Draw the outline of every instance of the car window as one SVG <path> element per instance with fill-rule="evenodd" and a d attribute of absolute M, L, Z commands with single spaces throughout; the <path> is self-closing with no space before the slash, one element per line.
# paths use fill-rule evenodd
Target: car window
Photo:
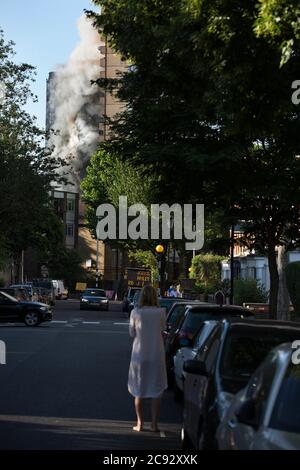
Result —
<path fill-rule="evenodd" d="M 186 307 L 186 305 L 184 304 L 179 304 L 174 307 L 167 320 L 167 322 L 172 326 L 176 326 L 177 325 L 184 314 Z"/>
<path fill-rule="evenodd" d="M 300 365 L 295 365 L 291 364 L 288 368 L 282 383 L 274 406 L 270 423 L 270 428 L 279 429 L 283 431 L 294 433 L 300 433 Z"/>
<path fill-rule="evenodd" d="M 0 302 L 3 304 L 7 303 L 7 301 L 10 301 L 17 302 L 16 298 L 15 298 L 7 293 L 1 292 L 0 293 Z"/>
<path fill-rule="evenodd" d="M 255 406 L 255 420 L 260 423 L 263 418 L 271 389 L 276 372 L 278 363 L 277 360 L 277 354 L 271 353 L 258 369 L 255 372 L 252 376 L 248 384 L 246 392 L 246 398 L 254 400 Z"/>
<path fill-rule="evenodd" d="M 220 371 L 224 389 L 235 393 L 246 385 L 251 376 L 270 351 L 279 344 L 292 341 L 297 336 L 296 329 L 290 330 L 286 329 L 268 328 L 237 328 L 230 329 L 225 340 L 221 361 Z M 298 331 L 298 337 L 300 337 L 300 331 Z"/>
<path fill-rule="evenodd" d="M 196 359 L 205 363 L 208 370 L 212 368 L 215 363 L 216 358 L 220 342 L 221 329 L 220 325 L 216 325 L 214 329 L 211 332 L 206 340 L 202 345 L 198 351 L 195 359 Z"/>
<path fill-rule="evenodd" d="M 105 297 L 106 295 L 105 296 L 105 291 L 103 290 L 96 289 L 92 290 L 85 290 L 83 293 L 83 295 L 101 297 Z"/>

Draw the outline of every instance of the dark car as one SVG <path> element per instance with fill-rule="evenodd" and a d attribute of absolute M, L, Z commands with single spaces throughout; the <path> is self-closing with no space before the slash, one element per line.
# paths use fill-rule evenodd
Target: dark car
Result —
<path fill-rule="evenodd" d="M 215 436 L 217 428 L 225 416 L 231 404 L 234 395 L 244 388 L 255 370 L 273 348 L 280 344 L 300 339 L 300 327 L 297 323 L 266 320 L 231 320 L 218 321 L 210 335 L 197 353 L 195 359 L 184 363 L 184 370 L 186 374 L 184 385 L 184 406 L 182 436 L 184 448 L 191 445 L 197 449 L 216 449 L 216 440 Z"/>
<path fill-rule="evenodd" d="M 225 306 L 220 306 L 213 304 L 201 304 L 203 305 L 191 306 L 187 306 L 175 325 L 169 332 L 165 342 L 165 346 L 167 371 L 170 386 L 173 380 L 173 370 L 174 364 L 173 359 L 178 349 L 182 344 L 182 340 L 186 341 L 185 346 L 190 346 L 191 342 L 202 326 L 204 321 L 213 320 L 220 320 L 233 317 L 246 318 L 254 318 L 253 313 L 244 307 L 224 305 Z"/>
<path fill-rule="evenodd" d="M 25 301 L 19 301 L 15 298 L 4 292 L 0 291 L 0 322 L 22 322 L 29 326 L 36 326 L 43 322 L 50 321 L 52 320 L 52 311 L 49 305 L 37 302 Z"/>
<path fill-rule="evenodd" d="M 81 293 L 80 300 L 80 310 L 89 309 L 108 310 L 109 308 L 109 301 L 104 290 L 95 288 L 89 288 L 85 290 Z"/>
<path fill-rule="evenodd" d="M 191 306 L 202 305 L 208 305 L 204 302 L 195 300 L 191 300 L 183 299 L 182 301 L 173 303 L 167 314 L 166 325 L 166 329 L 163 333 L 164 341 L 165 341 L 171 332 L 176 330 L 180 324 L 185 312 L 186 308 Z"/>
<path fill-rule="evenodd" d="M 131 311 L 134 307 L 134 298 L 136 294 L 140 293 L 141 289 L 140 287 L 131 287 L 133 288 L 128 288 L 124 296 L 122 306 L 122 310 L 123 312 L 127 312 L 129 317 Z"/>

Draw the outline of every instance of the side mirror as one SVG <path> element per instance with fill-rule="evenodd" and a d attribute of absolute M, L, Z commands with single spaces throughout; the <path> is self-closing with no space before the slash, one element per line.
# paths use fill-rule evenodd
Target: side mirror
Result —
<path fill-rule="evenodd" d="M 252 399 L 247 399 L 242 403 L 236 411 L 235 414 L 239 423 L 244 424 L 250 426 L 254 428 L 257 428 L 259 424 L 256 416 L 255 401 Z"/>
<path fill-rule="evenodd" d="M 196 375 L 208 376 L 208 372 L 206 367 L 205 362 L 200 361 L 196 360 L 188 360 L 184 362 L 183 369 L 185 372 Z"/>

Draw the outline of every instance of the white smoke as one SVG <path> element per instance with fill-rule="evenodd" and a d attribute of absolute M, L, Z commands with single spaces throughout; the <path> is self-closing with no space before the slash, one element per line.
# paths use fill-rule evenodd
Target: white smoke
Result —
<path fill-rule="evenodd" d="M 50 85 L 49 96 L 49 104 L 53 117 L 51 127 L 55 132 L 50 138 L 49 144 L 54 146 L 54 155 L 63 159 L 71 166 L 61 169 L 68 173 L 68 180 L 75 185 L 72 190 L 77 189 L 83 176 L 90 157 L 96 149 L 99 141 L 99 124 L 103 109 L 100 103 L 101 92 L 96 84 L 91 85 L 91 81 L 99 78 L 101 69 L 99 60 L 105 56 L 100 54 L 99 47 L 104 45 L 99 35 L 84 15 L 77 21 L 81 40 L 71 54 L 67 64 L 59 66 L 55 73 Z"/>

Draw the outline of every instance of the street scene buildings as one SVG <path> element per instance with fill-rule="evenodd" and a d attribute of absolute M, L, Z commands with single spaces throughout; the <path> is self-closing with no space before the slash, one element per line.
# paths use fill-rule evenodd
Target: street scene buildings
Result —
<path fill-rule="evenodd" d="M 55 450 L 112 452 L 172 452 L 198 456 L 202 450 L 300 450 L 300 153 L 299 6 L 280 0 L 241 1 L 193 0 L 71 0 L 45 2 L 4 0 L 0 26 L 0 450 Z"/>

